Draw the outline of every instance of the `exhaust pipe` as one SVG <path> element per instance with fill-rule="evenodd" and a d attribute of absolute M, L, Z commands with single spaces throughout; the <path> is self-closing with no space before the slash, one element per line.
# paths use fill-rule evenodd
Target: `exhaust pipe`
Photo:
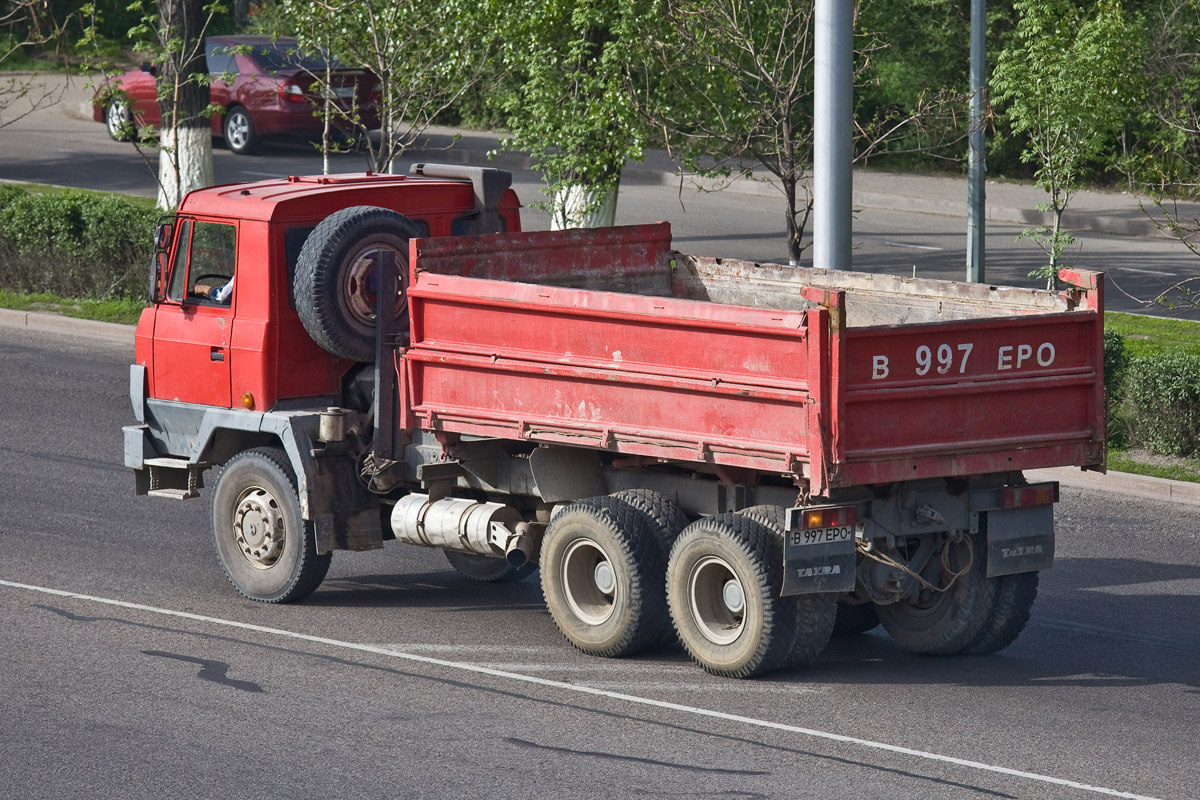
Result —
<path fill-rule="evenodd" d="M 537 563 L 540 553 L 541 541 L 545 526 L 532 524 L 527 522 L 520 522 L 515 527 L 514 533 L 509 539 L 505 548 L 505 557 L 510 566 L 517 568 L 521 567 L 530 562 Z"/>

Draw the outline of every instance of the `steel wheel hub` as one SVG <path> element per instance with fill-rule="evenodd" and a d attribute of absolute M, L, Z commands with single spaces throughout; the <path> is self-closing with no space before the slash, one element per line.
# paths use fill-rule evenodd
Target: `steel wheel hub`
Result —
<path fill-rule="evenodd" d="M 601 625 L 613 615 L 615 608 L 615 596 L 619 586 L 617 575 L 607 554 L 593 541 L 579 538 L 568 547 L 561 565 L 561 580 L 568 606 L 579 619 L 590 625 Z"/>
<path fill-rule="evenodd" d="M 688 577 L 688 592 L 692 614 L 698 628 L 704 637 L 717 645 L 728 645 L 737 640 L 745 628 L 746 608 L 746 598 L 744 588 L 733 569 L 724 559 L 714 556 L 708 556 L 699 561 L 692 569 Z"/>
<path fill-rule="evenodd" d="M 250 564 L 259 569 L 268 569 L 276 564 L 283 552 L 285 527 L 282 516 L 282 511 L 274 497 L 262 488 L 253 488 L 246 491 L 238 501 L 234 517 L 234 533 L 239 549 Z"/>
<path fill-rule="evenodd" d="M 381 249 L 376 247 L 358 254 L 351 263 L 346 275 L 345 294 L 347 308 L 354 320 L 367 327 L 373 326 L 376 319 L 378 270 L 378 255 Z M 396 306 L 396 317 L 400 316 L 405 306 L 403 287 L 407 277 L 405 273 L 405 255 L 391 248 L 385 248 L 394 252 L 400 273 L 397 277 L 399 289 Z"/>

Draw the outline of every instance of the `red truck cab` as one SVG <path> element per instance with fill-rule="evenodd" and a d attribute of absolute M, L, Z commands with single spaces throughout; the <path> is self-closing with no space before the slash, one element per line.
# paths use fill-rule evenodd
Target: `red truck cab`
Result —
<path fill-rule="evenodd" d="M 355 362 L 330 356 L 306 331 L 297 312 L 293 280 L 298 258 L 308 234 L 324 219 L 347 207 L 368 206 L 389 209 L 411 220 L 422 236 L 441 237 L 475 233 L 484 210 L 483 182 L 498 171 L 419 165 L 412 175 L 351 174 L 282 179 L 207 188 L 187 194 L 173 220 L 160 233 L 160 249 L 153 291 L 155 300 L 143 313 L 136 330 L 136 363 L 146 367 L 147 397 L 216 407 L 269 410 L 296 398 L 333 398 L 341 392 L 341 379 Z M 503 189 L 488 184 L 502 231 L 520 231 L 519 201 L 506 182 Z M 349 292 L 367 314 L 374 310 L 373 254 L 367 254 Z M 233 282 L 228 295 L 218 299 L 217 291 Z M 403 262 L 409 255 L 406 247 L 395 255 Z"/>

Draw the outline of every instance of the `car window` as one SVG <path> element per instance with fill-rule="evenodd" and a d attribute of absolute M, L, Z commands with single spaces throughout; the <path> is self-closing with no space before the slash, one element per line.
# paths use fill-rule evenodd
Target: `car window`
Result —
<path fill-rule="evenodd" d="M 285 69 L 301 68 L 311 71 L 317 71 L 325 68 L 327 62 L 320 52 L 301 52 L 296 45 L 284 43 L 274 43 L 267 45 L 256 45 L 251 50 L 250 55 L 265 71 L 270 72 Z M 330 66 L 339 67 L 335 60 Z"/>
<path fill-rule="evenodd" d="M 177 302 L 182 301 L 186 285 L 189 302 L 228 304 L 228 287 L 233 280 L 236 252 L 236 227 L 232 225 L 184 219 L 180 223 L 178 243 L 171 269 L 168 298 Z M 223 295 L 216 294 L 222 289 L 227 289 Z"/>
<path fill-rule="evenodd" d="M 206 57 L 209 74 L 219 76 L 226 73 L 237 73 L 237 64 L 230 45 L 206 42 Z"/>

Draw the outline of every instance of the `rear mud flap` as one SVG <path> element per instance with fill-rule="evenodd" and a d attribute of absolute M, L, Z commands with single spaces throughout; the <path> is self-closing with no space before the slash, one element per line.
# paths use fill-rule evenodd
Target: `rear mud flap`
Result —
<path fill-rule="evenodd" d="M 1053 504 L 1026 508 L 991 511 L 986 514 L 987 550 L 987 577 L 993 577 L 1040 570 L 1049 568 L 1053 565 L 1054 545 Z"/>
<path fill-rule="evenodd" d="M 800 537 L 799 532 L 788 532 L 786 536 L 784 550 L 784 576 L 781 594 L 784 596 L 802 594 L 834 592 L 844 593 L 854 591 L 856 578 L 856 547 L 852 538 L 847 541 L 812 545 L 799 545 Z"/>

